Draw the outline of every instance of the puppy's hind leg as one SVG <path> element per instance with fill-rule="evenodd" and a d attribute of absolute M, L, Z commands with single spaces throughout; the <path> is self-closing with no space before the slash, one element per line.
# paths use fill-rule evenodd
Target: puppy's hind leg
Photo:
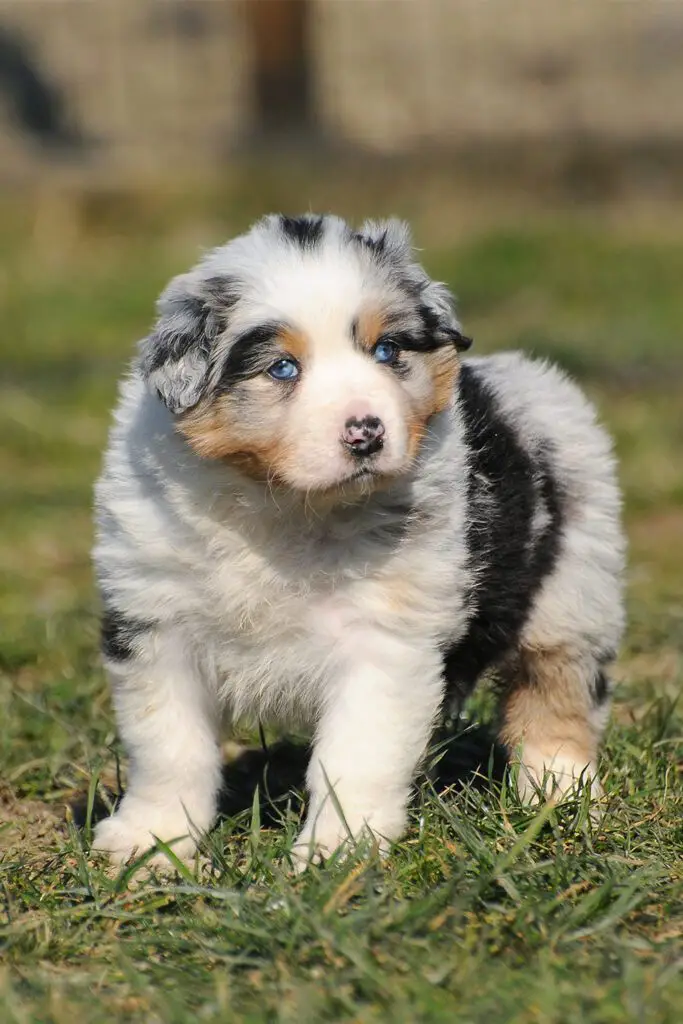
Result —
<path fill-rule="evenodd" d="M 181 860 L 192 856 L 198 836 L 209 828 L 214 818 L 221 778 L 220 752 L 218 742 L 219 720 L 217 703 L 206 685 L 190 649 L 177 633 L 160 633 L 155 627 L 142 627 L 118 616 L 115 621 L 117 635 L 104 645 L 107 670 L 111 680 L 118 727 L 130 763 L 128 788 L 115 814 L 97 825 L 92 849 L 106 851 L 113 861 L 121 863 L 153 846 L 156 838 L 169 843 Z M 160 853 L 153 863 L 168 867 L 168 859 Z"/>
<path fill-rule="evenodd" d="M 504 685 L 500 737 L 512 759 L 519 759 L 518 788 L 522 799 L 532 799 L 542 790 L 556 800 L 582 782 L 591 782 L 592 795 L 600 795 L 601 791 L 597 776 L 598 749 L 608 715 L 610 691 L 602 664 L 591 654 L 577 655 L 559 646 L 553 649 L 521 649 L 508 663 L 503 672 Z"/>

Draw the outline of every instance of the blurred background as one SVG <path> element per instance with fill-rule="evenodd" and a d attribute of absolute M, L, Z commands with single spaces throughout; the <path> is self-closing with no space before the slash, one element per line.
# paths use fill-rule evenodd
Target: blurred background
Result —
<path fill-rule="evenodd" d="M 249 143 L 398 156 L 436 153 L 508 170 L 518 162 L 536 177 L 553 173 L 580 191 L 595 192 L 628 180 L 644 186 L 662 187 L 662 157 L 680 154 L 683 128 L 683 9 L 672 2 L 565 3 L 522 0 L 513 4 L 462 0 L 4 0 L 0 5 L 0 80 L 3 132 L 0 154 L 4 180 L 23 184 L 69 164 L 73 180 L 120 186 L 146 175 L 217 171 Z M 619 157 L 629 157 L 629 167 L 618 168 Z"/>
<path fill-rule="evenodd" d="M 155 297 L 169 276 L 187 268 L 201 252 L 268 211 L 332 210 L 351 219 L 396 214 L 410 218 L 428 270 L 454 287 L 466 333 L 473 333 L 480 353 L 517 345 L 558 360 L 586 386 L 615 437 L 621 461 L 632 555 L 629 575 L 630 629 L 620 670 L 625 702 L 634 689 L 675 694 L 680 690 L 683 619 L 683 3 L 423 0 L 0 0 L 0 314 L 2 357 L 0 416 L 1 770 L 16 791 L 48 802 L 81 785 L 114 732 L 97 653 L 97 608 L 90 577 L 90 503 L 118 378 L 152 318 Z"/>

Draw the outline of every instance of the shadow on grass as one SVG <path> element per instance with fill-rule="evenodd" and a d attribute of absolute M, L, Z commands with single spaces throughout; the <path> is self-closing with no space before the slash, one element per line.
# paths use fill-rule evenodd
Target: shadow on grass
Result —
<path fill-rule="evenodd" d="M 255 793 L 258 787 L 262 827 L 276 827 L 282 823 L 283 812 L 289 806 L 297 816 L 304 810 L 305 777 L 310 754 L 310 747 L 300 742 L 284 739 L 267 746 L 247 748 L 223 768 L 223 782 L 218 814 L 224 818 L 236 817 L 252 808 Z M 463 784 L 482 788 L 502 780 L 506 764 L 505 754 L 487 725 L 443 727 L 435 734 L 424 770 L 438 793 Z M 87 794 L 81 794 L 70 804 L 74 822 L 80 828 L 86 824 L 88 799 Z M 104 800 L 97 795 L 93 805 L 92 822 L 96 823 L 110 813 Z M 117 801 L 123 793 L 109 792 L 111 802 Z"/>

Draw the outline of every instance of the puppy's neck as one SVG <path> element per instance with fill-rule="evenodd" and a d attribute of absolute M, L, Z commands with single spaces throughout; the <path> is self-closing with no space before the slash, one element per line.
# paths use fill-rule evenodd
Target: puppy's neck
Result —
<path fill-rule="evenodd" d="M 286 534 L 292 533 L 300 540 L 307 536 L 320 542 L 326 538 L 342 540 L 374 532 L 399 533 L 404 527 L 413 508 L 413 474 L 385 481 L 384 487 L 371 489 L 352 488 L 323 491 L 297 491 L 280 483 L 260 484 L 252 480 L 236 481 L 231 504 L 236 503 L 240 508 L 244 529 L 261 532 L 264 528 Z"/>

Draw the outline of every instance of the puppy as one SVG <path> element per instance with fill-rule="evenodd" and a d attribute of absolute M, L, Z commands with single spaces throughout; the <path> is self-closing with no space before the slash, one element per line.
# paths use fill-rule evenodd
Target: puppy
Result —
<path fill-rule="evenodd" d="M 273 216 L 205 256 L 193 270 L 173 280 L 160 298 L 158 319 L 122 389 L 97 495 L 97 539 L 94 557 L 103 604 L 102 648 L 122 740 L 130 761 L 129 785 L 119 809 L 96 827 L 95 846 L 122 862 L 163 839 L 185 858 L 214 820 L 221 775 L 219 732 L 226 719 L 304 724 L 313 733 L 308 814 L 296 848 L 297 856 L 328 855 L 348 839 L 370 834 L 384 847 L 402 834 L 414 775 L 446 697 L 468 695 L 483 672 L 495 668 L 501 685 L 500 738 L 519 765 L 519 788 L 526 798 L 545 786 L 557 794 L 594 774 L 611 692 L 606 672 L 622 633 L 623 538 L 611 446 L 583 395 L 558 370 L 515 354 L 460 361 L 466 347 L 447 287 L 431 280 L 414 258 L 407 228 L 399 222 L 366 223 L 358 232 L 334 216 Z"/>

